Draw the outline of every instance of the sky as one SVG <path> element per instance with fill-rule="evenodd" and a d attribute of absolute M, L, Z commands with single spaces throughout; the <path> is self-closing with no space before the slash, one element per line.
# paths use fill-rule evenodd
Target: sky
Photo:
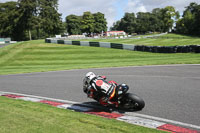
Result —
<path fill-rule="evenodd" d="M 167 6 L 171 6 L 175 7 L 176 11 L 179 11 L 181 14 L 185 9 L 185 7 L 189 5 L 191 2 L 195 2 L 200 5 L 200 0 L 58 0 L 58 4 L 59 4 L 58 8 L 58 12 L 62 14 L 63 22 L 65 19 L 65 17 L 72 14 L 77 15 L 83 15 L 84 12 L 89 11 L 92 13 L 102 12 L 101 13 L 105 14 L 105 17 L 108 23 L 108 27 L 111 27 L 113 24 L 115 22 L 123 17 L 126 11 L 130 13 L 135 12 L 133 13 L 142 12 L 150 12 L 155 8 L 163 8 Z M 10 1 L 12 0 L 0 0 L 0 2 L 5 2 Z M 15 1 L 17 0 L 13 0 L 11 1 Z"/>

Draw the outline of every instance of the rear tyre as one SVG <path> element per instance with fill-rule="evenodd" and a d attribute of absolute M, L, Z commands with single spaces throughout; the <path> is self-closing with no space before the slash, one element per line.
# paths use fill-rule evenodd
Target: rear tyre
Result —
<path fill-rule="evenodd" d="M 145 105 L 145 103 L 143 99 L 136 95 L 131 93 L 128 93 L 124 95 L 122 100 L 122 104 L 123 108 L 130 110 L 137 110 L 138 111 L 143 109 Z"/>

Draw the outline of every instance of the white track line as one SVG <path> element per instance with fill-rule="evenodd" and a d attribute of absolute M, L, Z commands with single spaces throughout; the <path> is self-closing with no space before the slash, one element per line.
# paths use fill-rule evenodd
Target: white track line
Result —
<path fill-rule="evenodd" d="M 165 123 L 153 120 L 141 118 L 142 117 L 128 116 L 124 115 L 126 116 L 122 116 L 116 119 L 122 121 L 123 121 L 133 124 L 146 127 L 150 128 L 154 128 L 155 129 L 161 126 L 167 124 Z"/>

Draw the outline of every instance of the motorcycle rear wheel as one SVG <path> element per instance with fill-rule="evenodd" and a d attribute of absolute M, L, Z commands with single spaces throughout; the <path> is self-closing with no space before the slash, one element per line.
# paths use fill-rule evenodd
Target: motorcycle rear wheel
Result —
<path fill-rule="evenodd" d="M 122 104 L 123 108 L 130 110 L 138 110 L 136 111 L 141 110 L 144 108 L 145 104 L 144 100 L 138 96 L 134 94 L 130 93 L 126 93 L 124 96 L 124 98 L 122 100 Z"/>

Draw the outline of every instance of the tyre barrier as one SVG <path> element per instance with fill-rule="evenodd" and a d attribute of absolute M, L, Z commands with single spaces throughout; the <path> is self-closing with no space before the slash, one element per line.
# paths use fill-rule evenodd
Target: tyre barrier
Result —
<path fill-rule="evenodd" d="M 44 40 L 46 41 L 44 42 L 49 43 L 63 44 L 72 45 L 83 46 L 100 47 L 111 48 L 118 49 L 122 49 L 134 51 L 148 52 L 157 53 L 200 53 L 200 45 L 196 45 L 178 46 L 152 46 L 138 45 L 134 45 L 122 44 L 116 43 L 102 42 L 98 42 L 80 41 L 63 40 L 51 38 L 48 38 Z"/>

